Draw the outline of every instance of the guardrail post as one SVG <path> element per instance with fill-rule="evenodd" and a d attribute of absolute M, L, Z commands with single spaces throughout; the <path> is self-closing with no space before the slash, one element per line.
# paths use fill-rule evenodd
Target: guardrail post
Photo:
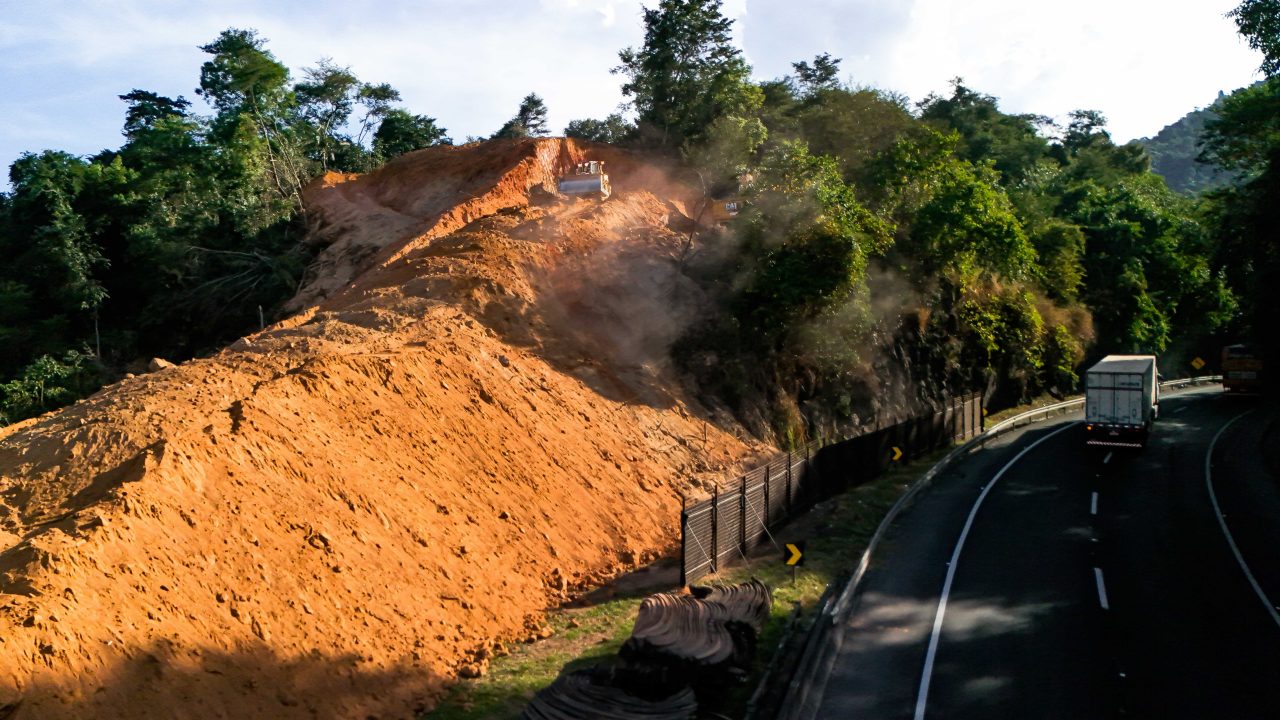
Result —
<path fill-rule="evenodd" d="M 718 483 L 713 489 L 711 513 L 711 549 L 710 568 L 712 573 L 718 573 L 718 558 L 719 552 L 718 541 L 719 487 Z"/>
<path fill-rule="evenodd" d="M 741 554 L 745 556 L 747 549 L 746 522 L 747 524 L 747 480 L 744 474 L 740 481 L 740 487 L 739 510 L 740 515 L 739 528 L 739 545 Z"/>

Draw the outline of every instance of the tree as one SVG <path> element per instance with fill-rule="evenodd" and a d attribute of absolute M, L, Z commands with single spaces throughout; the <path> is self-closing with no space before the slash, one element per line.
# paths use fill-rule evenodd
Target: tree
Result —
<path fill-rule="evenodd" d="M 661 146 L 678 146 L 689 140 L 697 140 L 716 118 L 729 114 L 746 115 L 761 105 L 762 92 L 749 82 L 750 69 L 731 37 L 732 21 L 721 14 L 721 0 L 661 0 L 656 7 L 643 9 L 645 36 L 641 49 L 627 48 L 618 53 L 622 64 L 612 70 L 628 78 L 621 89 L 637 111 L 641 133 L 650 135 Z"/>
<path fill-rule="evenodd" d="M 957 150 L 962 157 L 974 163 L 991 162 L 1006 186 L 1015 185 L 1025 179 L 1039 161 L 1048 154 L 1048 142 L 1037 133 L 1037 127 L 1047 123 L 1047 119 L 1032 115 L 1011 115 L 1000 112 L 996 97 L 977 92 L 965 86 L 961 77 L 952 80 L 953 91 L 949 99 L 930 94 L 920 105 L 922 119 L 956 131 L 962 138 Z"/>
<path fill-rule="evenodd" d="M 631 137 L 635 131 L 635 126 L 630 123 L 619 112 L 608 115 L 604 121 L 592 119 L 574 120 L 569 122 L 564 131 L 565 136 L 589 141 L 616 144 L 622 143 Z"/>
<path fill-rule="evenodd" d="M 331 59 L 325 58 L 319 61 L 316 67 L 304 70 L 304 79 L 295 85 L 294 90 L 301 120 L 309 126 L 306 143 L 311 159 L 319 162 L 322 170 L 327 170 L 336 161 L 340 147 L 353 148 L 352 139 L 343 133 L 363 85 L 349 68 L 337 66 Z M 348 164 L 354 159 L 349 157 Z"/>
<path fill-rule="evenodd" d="M 1244 0 L 1240 5 L 1226 15 L 1236 22 L 1240 34 L 1246 38 L 1251 48 L 1259 51 L 1265 56 L 1259 70 L 1269 77 L 1280 71 L 1280 0 Z"/>
<path fill-rule="evenodd" d="M 357 100 L 365 109 L 365 113 L 360 121 L 360 129 L 356 139 L 356 145 L 363 145 L 365 139 L 372 130 L 375 123 L 380 123 L 391 110 L 391 103 L 401 101 L 401 96 L 399 92 L 387 83 L 377 84 L 366 84 L 361 86 L 357 95 Z"/>
<path fill-rule="evenodd" d="M 18 378 L 6 383 L 0 383 L 0 426 L 44 413 L 85 395 L 100 382 L 99 374 L 93 364 L 91 356 L 72 350 L 66 352 L 60 360 L 45 354 L 23 369 Z"/>
<path fill-rule="evenodd" d="M 259 37 L 256 31 L 228 28 L 211 43 L 199 47 L 213 57 L 202 65 L 198 93 L 210 102 L 223 120 L 231 120 L 246 112 L 258 118 L 267 118 L 289 100 L 287 84 L 289 76 L 287 68 L 265 49 L 265 39 Z"/>
<path fill-rule="evenodd" d="M 802 94 L 810 98 L 821 90 L 839 88 L 838 76 L 841 59 L 831 57 L 830 53 L 823 53 L 815 57 L 812 66 L 803 61 L 792 63 Z"/>
<path fill-rule="evenodd" d="M 1280 146 L 1280 75 L 1235 92 L 1218 103 L 1216 117 L 1207 120 L 1202 138 L 1203 150 L 1202 158 L 1220 166 L 1239 171 L 1250 177 L 1255 177 L 1275 164 L 1275 152 Z"/>
<path fill-rule="evenodd" d="M 1074 110 L 1069 113 L 1070 120 L 1063 139 L 1063 145 L 1073 154 L 1090 147 L 1100 144 L 1111 144 L 1111 137 L 1105 128 L 1107 121 L 1104 115 L 1100 111 L 1092 110 Z"/>
<path fill-rule="evenodd" d="M 216 40 L 199 48 L 213 57 L 202 65 L 198 93 L 214 106 L 217 113 L 211 128 L 215 140 L 227 145 L 235 145 L 238 156 L 250 165 L 262 164 L 264 184 L 299 210 L 303 209 L 301 189 L 311 178 L 292 115 L 296 99 L 288 86 L 289 72 L 265 47 L 265 42 L 255 31 L 231 28 L 222 32 Z"/>
<path fill-rule="evenodd" d="M 1086 239 L 1082 230 L 1076 225 L 1054 218 L 1030 235 L 1039 259 L 1036 272 L 1044 290 L 1050 298 L 1066 303 L 1075 302 L 1084 279 L 1082 260 L 1086 250 Z"/>
<path fill-rule="evenodd" d="M 808 320 L 845 295 L 862 280 L 868 256 L 882 252 L 890 242 L 886 225 L 857 201 L 852 188 L 842 181 L 836 161 L 829 157 L 812 155 L 803 143 L 787 142 L 772 149 L 765 157 L 751 197 L 751 206 L 744 231 L 745 263 L 753 275 L 737 302 L 744 329 L 778 341 L 791 329 Z"/>
<path fill-rule="evenodd" d="M 134 89 L 128 94 L 117 96 L 128 104 L 123 133 L 129 140 L 135 140 L 140 133 L 153 129 L 160 123 L 166 120 L 186 118 L 191 103 L 180 95 L 176 100 L 148 91 Z"/>
<path fill-rule="evenodd" d="M 867 88 L 849 89 L 837 88 L 821 90 L 794 114 L 799 132 L 815 153 L 833 156 L 840 164 L 845 181 L 863 186 L 862 172 L 867 162 L 896 143 L 916 123 L 900 99 L 881 91 Z"/>
<path fill-rule="evenodd" d="M 514 138 L 547 136 L 548 132 L 547 125 L 547 109 L 543 100 L 536 93 L 530 93 L 522 101 L 515 117 L 508 121 L 495 133 L 494 138 Z"/>
<path fill-rule="evenodd" d="M 373 152 L 377 157 L 387 160 L 415 150 L 441 144 L 448 145 L 452 143 L 445 129 L 437 126 L 435 119 L 422 115 L 415 115 L 400 109 L 387 110 L 373 138 Z"/>

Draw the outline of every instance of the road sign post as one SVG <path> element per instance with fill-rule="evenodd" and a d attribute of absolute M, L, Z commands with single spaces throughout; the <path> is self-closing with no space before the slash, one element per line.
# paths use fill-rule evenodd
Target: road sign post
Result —
<path fill-rule="evenodd" d="M 783 560 L 785 564 L 792 569 L 792 586 L 796 581 L 796 576 L 797 568 L 804 564 L 805 552 L 805 541 L 798 541 L 793 543 L 787 543 L 785 547 Z"/>

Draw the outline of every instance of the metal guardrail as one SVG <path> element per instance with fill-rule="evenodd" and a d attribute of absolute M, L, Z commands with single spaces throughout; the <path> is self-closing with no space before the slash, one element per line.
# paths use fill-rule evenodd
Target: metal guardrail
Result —
<path fill-rule="evenodd" d="M 997 423 L 979 435 L 956 447 L 936 463 L 901 496 L 881 521 L 863 553 L 855 571 L 833 604 L 829 602 L 822 607 L 812 626 L 815 637 L 810 637 L 793 675 L 779 720 L 796 720 L 815 716 L 821 695 L 814 695 L 815 681 L 822 680 L 818 687 L 823 687 L 842 643 L 841 633 L 833 632 L 846 621 L 874 553 L 895 520 L 951 463 L 1008 431 L 1048 419 L 1054 414 L 1071 411 L 1085 403 L 1084 395 L 1027 411 Z M 1222 381 L 1221 375 L 1213 375 L 1159 382 L 1161 389 L 1176 389 Z"/>

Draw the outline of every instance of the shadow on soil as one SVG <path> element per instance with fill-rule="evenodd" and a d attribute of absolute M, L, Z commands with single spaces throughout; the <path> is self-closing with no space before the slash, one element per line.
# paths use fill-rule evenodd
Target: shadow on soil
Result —
<path fill-rule="evenodd" d="M 309 720 L 343 720 L 354 717 L 399 717 L 409 710 L 420 712 L 441 696 L 442 679 L 428 669 L 407 664 L 387 669 L 366 668 L 362 655 L 323 655 L 317 650 L 298 658 L 284 658 L 265 646 L 233 653 L 210 649 L 176 653 L 168 643 L 161 641 L 140 650 L 91 678 L 41 675 L 14 697 L 12 687 L 0 687 L 0 720 L 36 720 L 47 717 L 74 718 L 128 717 L 143 720 L 154 718 L 305 718 Z"/>

